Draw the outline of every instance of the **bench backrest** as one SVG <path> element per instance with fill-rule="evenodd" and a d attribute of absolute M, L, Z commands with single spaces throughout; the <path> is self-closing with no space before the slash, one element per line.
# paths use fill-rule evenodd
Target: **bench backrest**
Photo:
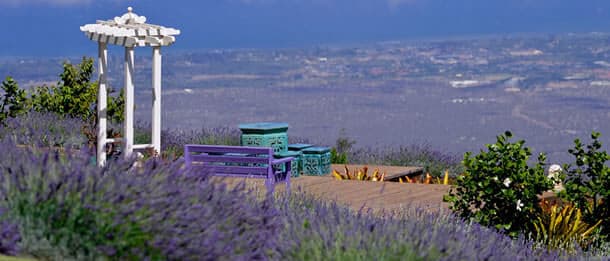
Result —
<path fill-rule="evenodd" d="M 186 167 L 199 167 L 213 171 L 215 174 L 238 175 L 245 175 L 266 176 L 271 175 L 270 170 L 270 165 L 273 159 L 273 149 L 265 147 L 224 146 L 208 145 L 201 145 L 187 144 L 185 147 L 185 155 L 184 155 Z"/>

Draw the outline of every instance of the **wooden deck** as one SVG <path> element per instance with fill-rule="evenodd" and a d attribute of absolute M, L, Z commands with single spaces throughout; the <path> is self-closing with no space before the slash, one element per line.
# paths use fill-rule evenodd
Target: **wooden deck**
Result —
<path fill-rule="evenodd" d="M 446 195 L 451 186 L 435 184 L 410 184 L 394 182 L 380 182 L 345 180 L 337 180 L 330 176 L 303 176 L 291 179 L 291 191 L 299 193 L 307 193 L 321 199 L 347 205 L 355 210 L 363 208 L 375 211 L 392 211 L 399 210 L 404 207 L 413 206 L 423 207 L 427 209 L 436 210 L 448 207 L 447 203 L 442 202 L 443 195 Z M 265 190 L 263 179 L 227 178 L 214 177 L 231 186 L 245 180 L 247 186 L 260 192 Z M 285 183 L 278 183 L 276 187 L 276 193 L 283 193 L 285 190 Z"/>
<path fill-rule="evenodd" d="M 443 195 L 447 194 L 450 186 L 434 184 L 403 184 L 395 182 L 379 182 L 347 180 L 337 180 L 328 176 L 319 177 L 307 176 L 297 178 L 293 179 L 293 185 L 295 191 L 301 190 L 304 192 L 326 200 L 333 200 L 339 203 L 344 203 L 355 209 L 359 209 L 362 207 L 378 210 L 397 210 L 405 206 L 416 205 L 428 208 L 436 208 L 447 207 L 447 204 L 442 202 Z"/>
<path fill-rule="evenodd" d="M 307 193 L 323 200 L 330 201 L 334 201 L 340 204 L 344 204 L 355 210 L 363 208 L 372 210 L 374 212 L 382 211 L 387 212 L 399 211 L 405 207 L 421 207 L 433 211 L 444 210 L 448 210 L 448 204 L 442 201 L 444 195 L 448 193 L 451 187 L 450 185 L 430 184 L 415 184 L 392 182 L 381 182 L 346 180 L 338 180 L 330 176 L 303 176 L 291 179 L 291 188 L 292 192 L 301 193 Z M 214 177 L 231 187 L 245 180 L 248 188 L 252 189 L 261 195 L 265 192 L 264 179 L 228 178 Z M 285 183 L 277 183 L 275 191 L 276 195 L 280 195 L 285 192 Z M 542 198 L 549 200 L 556 200 L 556 194 L 548 191 L 542 194 Z"/>

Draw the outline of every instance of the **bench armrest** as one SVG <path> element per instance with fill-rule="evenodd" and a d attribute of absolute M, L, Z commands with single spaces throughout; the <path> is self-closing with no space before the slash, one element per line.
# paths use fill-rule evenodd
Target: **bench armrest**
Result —
<path fill-rule="evenodd" d="M 294 157 L 285 157 L 287 158 L 275 159 L 273 161 L 272 159 L 271 164 L 275 165 L 276 164 L 288 163 L 292 161 L 293 159 L 294 161 Z"/>

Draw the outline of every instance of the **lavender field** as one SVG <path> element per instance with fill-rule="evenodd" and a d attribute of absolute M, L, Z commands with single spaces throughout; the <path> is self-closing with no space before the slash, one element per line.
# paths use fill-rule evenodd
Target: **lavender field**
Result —
<path fill-rule="evenodd" d="M 75 126 L 84 123 L 79 120 L 32 112 L 26 116 L 11 120 L 0 131 L 0 148 L 11 152 L 0 158 L 0 217 L 1 221 L 0 253 L 49 260 L 105 258 L 114 259 L 197 260 L 495 260 L 517 260 L 602 259 L 609 251 L 605 246 L 585 251 L 549 250 L 525 236 L 511 238 L 497 231 L 457 217 L 448 211 L 430 212 L 413 205 L 391 213 L 373 213 L 357 211 L 330 201 L 322 201 L 298 190 L 288 195 L 281 193 L 270 195 L 261 190 L 248 190 L 244 184 L 229 188 L 208 178 L 207 174 L 183 169 L 181 159 L 175 161 L 150 158 L 134 168 L 134 160 L 112 159 L 104 169 L 96 167 L 86 140 Z M 168 148 L 197 140 L 208 143 L 230 144 L 237 140 L 236 132 L 225 129 L 190 131 L 167 131 L 164 135 L 164 147 Z M 426 152 L 426 148 L 411 147 L 387 158 L 408 158 L 424 154 L 438 162 L 452 161 L 446 155 Z M 383 151 L 360 151 L 361 160 L 383 159 Z"/>

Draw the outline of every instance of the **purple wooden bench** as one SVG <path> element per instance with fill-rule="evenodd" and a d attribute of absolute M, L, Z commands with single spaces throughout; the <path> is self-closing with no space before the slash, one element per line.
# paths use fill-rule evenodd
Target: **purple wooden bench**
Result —
<path fill-rule="evenodd" d="M 290 191 L 291 162 L 294 158 L 290 157 L 278 159 L 274 159 L 274 153 L 273 148 L 267 147 L 226 146 L 188 144 L 184 146 L 184 153 L 185 165 L 187 169 L 195 169 L 205 171 L 213 175 L 224 176 L 242 177 L 265 178 L 266 180 L 265 184 L 268 191 L 273 192 L 275 184 L 279 180 L 284 179 L 286 183 L 286 192 Z M 284 171 L 279 168 L 273 168 L 273 165 L 285 164 Z"/>

